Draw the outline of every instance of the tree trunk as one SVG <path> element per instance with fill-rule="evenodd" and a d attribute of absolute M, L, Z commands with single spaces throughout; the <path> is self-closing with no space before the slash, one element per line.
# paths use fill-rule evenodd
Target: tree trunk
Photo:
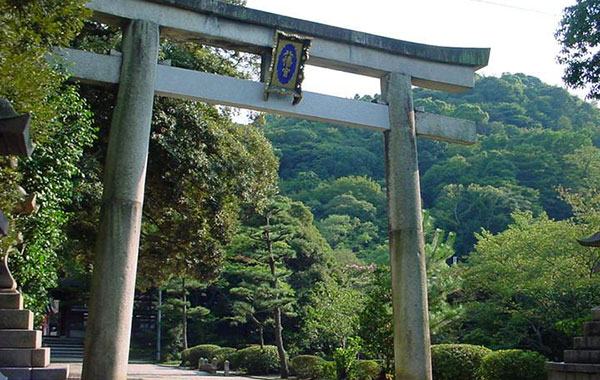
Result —
<path fill-rule="evenodd" d="M 264 327 L 261 325 L 259 325 L 259 330 L 260 344 L 261 350 L 264 349 Z"/>
<path fill-rule="evenodd" d="M 186 289 L 185 278 L 182 278 L 182 289 L 183 311 L 183 316 L 182 320 L 183 324 L 183 347 L 184 349 L 188 349 L 187 327 L 187 300 Z"/>
<path fill-rule="evenodd" d="M 264 347 L 264 325 L 252 314 L 250 314 L 250 318 L 258 327 L 259 332 L 260 346 L 262 350 Z"/>
<path fill-rule="evenodd" d="M 277 307 L 275 314 L 275 332 L 276 344 L 279 356 L 280 361 L 281 373 L 281 378 L 284 379 L 288 378 L 289 372 L 288 368 L 288 364 L 284 347 L 282 332 L 283 328 L 281 318 L 281 308 Z"/>
<path fill-rule="evenodd" d="M 282 326 L 281 307 L 278 306 L 275 310 L 274 314 L 275 326 L 275 339 L 280 361 L 280 371 L 282 379 L 287 379 L 289 374 L 288 364 L 285 351 L 282 332 L 283 328 Z M 269 265 L 272 278 L 271 281 L 271 286 L 274 290 L 277 288 L 276 267 L 275 268 L 276 261 L 273 252 L 273 243 L 270 237 L 270 235 L 267 228 L 266 238 L 267 248 L 270 256 Z M 270 220 L 267 216 L 267 227 L 270 227 Z"/>

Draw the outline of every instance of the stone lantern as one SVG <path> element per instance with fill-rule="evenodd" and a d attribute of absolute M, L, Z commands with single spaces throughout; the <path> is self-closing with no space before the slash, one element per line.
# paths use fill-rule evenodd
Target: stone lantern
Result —
<path fill-rule="evenodd" d="M 567 379 L 586 380 L 593 380 L 600 379 L 600 307 L 596 307 L 591 310 L 591 321 L 583 323 L 583 336 L 573 338 L 573 349 L 564 351 L 564 362 L 547 362 L 548 376 L 548 380 L 563 380 Z M 599 232 L 587 238 L 577 239 L 577 242 L 584 247 L 600 247 L 600 232 Z"/>
<path fill-rule="evenodd" d="M 28 310 L 23 310 L 23 298 L 17 289 L 17 285 L 8 268 L 7 261 L 7 253 L 4 253 L 0 265 L 0 380 L 65 380 L 68 376 L 68 367 L 50 365 L 50 349 L 41 347 L 41 331 L 33 330 L 33 313 Z M 30 114 L 18 115 L 6 99 L 0 99 L 0 156 L 15 155 L 29 158 L 33 149 L 29 133 Z M 18 207 L 16 211 L 23 214 L 32 213 L 35 209 L 35 196 L 29 196 Z M 0 238 L 6 236 L 9 231 L 8 221 L 5 215 L 0 211 Z"/>
<path fill-rule="evenodd" d="M 30 139 L 29 131 L 29 127 L 31 116 L 29 113 L 21 115 L 17 114 L 9 102 L 5 99 L 0 99 L 0 156 L 15 155 L 23 157 L 29 157 L 34 149 Z"/>

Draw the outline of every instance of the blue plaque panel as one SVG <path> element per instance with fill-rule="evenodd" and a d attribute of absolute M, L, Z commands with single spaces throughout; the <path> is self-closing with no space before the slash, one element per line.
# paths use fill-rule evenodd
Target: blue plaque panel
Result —
<path fill-rule="evenodd" d="M 301 85 L 304 78 L 304 67 L 305 63 L 308 58 L 308 52 L 311 42 L 311 38 L 302 37 L 277 31 L 275 35 L 275 43 L 273 49 L 269 75 L 265 85 L 265 100 L 268 100 L 269 93 L 273 92 L 285 95 L 293 95 L 294 99 L 293 104 L 297 104 L 301 101 L 302 95 Z"/>

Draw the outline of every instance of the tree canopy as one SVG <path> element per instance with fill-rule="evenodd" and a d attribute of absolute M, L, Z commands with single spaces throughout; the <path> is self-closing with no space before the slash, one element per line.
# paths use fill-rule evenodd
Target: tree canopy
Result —
<path fill-rule="evenodd" d="M 563 48 L 558 56 L 558 62 L 565 66 L 563 79 L 568 86 L 575 88 L 585 88 L 588 92 L 587 97 L 594 99 L 600 99 L 600 40 L 599 36 L 600 26 L 600 6 L 596 0 L 577 0 L 576 4 L 568 7 L 564 11 L 560 26 L 556 33 L 556 37 Z"/>

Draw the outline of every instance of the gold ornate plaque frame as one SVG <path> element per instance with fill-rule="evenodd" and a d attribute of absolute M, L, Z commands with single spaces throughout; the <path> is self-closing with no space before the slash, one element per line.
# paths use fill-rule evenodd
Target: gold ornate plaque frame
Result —
<path fill-rule="evenodd" d="M 304 79 L 304 70 L 305 64 L 308 58 L 309 50 L 312 40 L 311 38 L 290 34 L 277 30 L 275 34 L 270 66 L 267 80 L 265 84 L 265 99 L 267 101 L 270 93 L 277 93 L 283 95 L 292 95 L 294 98 L 293 105 L 298 104 L 302 98 L 302 83 Z"/>

